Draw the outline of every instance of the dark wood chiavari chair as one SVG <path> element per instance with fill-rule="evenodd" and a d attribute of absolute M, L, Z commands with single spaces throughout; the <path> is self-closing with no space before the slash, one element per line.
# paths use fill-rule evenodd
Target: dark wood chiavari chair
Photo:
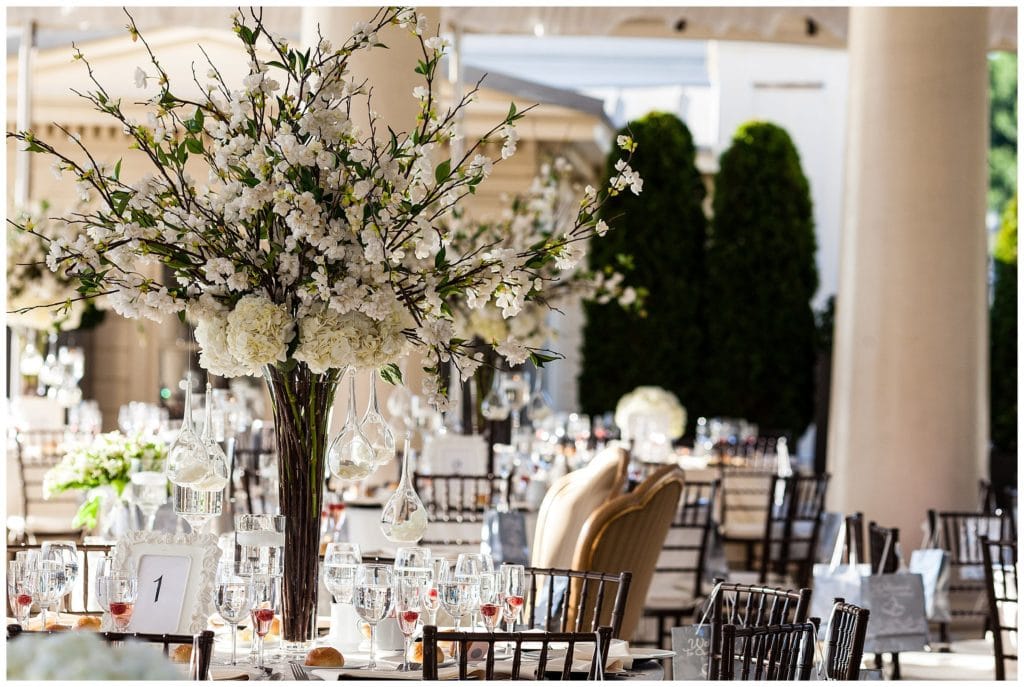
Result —
<path fill-rule="evenodd" d="M 825 678 L 829 680 L 858 680 L 862 661 L 867 627 L 870 615 L 868 610 L 845 602 L 844 598 L 836 598 L 826 634 L 825 643 Z"/>
<path fill-rule="evenodd" d="M 950 554 L 950 582 L 951 616 L 956 617 L 971 617 L 983 619 L 987 631 L 989 616 L 987 610 L 980 610 L 985 592 L 981 538 L 985 537 L 993 540 L 1014 540 L 1014 530 L 1010 517 L 1004 513 L 994 515 L 975 512 L 944 512 L 928 510 L 929 537 Z M 940 641 L 949 644 L 949 623 L 940 623 Z"/>
<path fill-rule="evenodd" d="M 871 520 L 868 527 L 868 537 L 869 557 L 872 573 L 877 574 L 888 574 L 897 572 L 900 566 L 899 541 L 899 529 L 883 527 Z M 892 661 L 892 679 L 897 680 L 901 678 L 901 671 L 898 652 L 891 653 Z M 874 665 L 876 669 L 883 669 L 883 655 L 877 652 L 874 656 Z"/>
<path fill-rule="evenodd" d="M 198 674 L 200 680 L 209 680 L 209 670 L 213 652 L 214 632 L 206 629 L 194 637 L 190 635 L 105 632 L 94 633 L 108 642 L 136 641 L 161 645 L 163 654 L 168 657 L 171 645 L 179 645 L 184 644 L 197 647 Z M 21 636 L 38 635 L 48 635 L 57 634 L 53 631 L 31 631 L 23 630 L 18 624 L 9 624 L 7 628 L 7 640 L 11 641 Z"/>
<path fill-rule="evenodd" d="M 60 461 L 65 454 L 65 447 L 75 443 L 89 443 L 94 437 L 95 433 L 72 433 L 64 429 L 19 430 L 15 435 L 15 449 L 20 487 L 22 508 L 21 513 L 25 524 L 24 534 L 26 539 L 66 539 L 81 540 L 82 530 L 70 526 L 71 515 L 79 502 L 79 494 L 73 491 L 56 495 L 49 499 L 43 498 L 43 482 L 46 472 Z M 50 509 L 57 504 L 66 506 L 68 511 L 67 524 L 63 524 L 63 518 L 41 515 L 39 510 Z"/>
<path fill-rule="evenodd" d="M 864 563 L 868 561 L 868 557 L 864 545 L 864 517 L 862 512 L 858 512 L 845 516 L 845 558 L 847 563 L 854 555 L 859 563 Z"/>
<path fill-rule="evenodd" d="M 1018 636 L 1019 625 L 1017 540 L 990 540 L 986 537 L 981 537 L 981 543 L 983 563 L 985 570 L 986 595 L 988 603 L 989 625 L 993 632 L 993 643 L 996 680 L 1006 680 L 1006 660 L 1018 661 L 1018 655 L 1014 649 L 1016 642 L 1009 641 L 1009 633 Z"/>
<path fill-rule="evenodd" d="M 817 619 L 812 619 L 808 622 L 765 626 L 753 626 L 745 627 L 729 624 L 722 626 L 722 645 L 714 663 L 717 667 L 716 672 L 709 674 L 709 679 L 728 681 L 738 680 L 805 681 L 810 679 L 815 652 L 814 648 L 818 625 Z"/>
<path fill-rule="evenodd" d="M 979 503 L 981 512 L 994 515 L 1007 515 L 1012 527 L 1011 534 L 1016 537 L 1017 490 L 1015 486 L 1009 486 L 997 487 L 987 480 L 979 480 Z"/>
<path fill-rule="evenodd" d="M 609 573 L 550 568 L 526 567 L 527 591 L 525 602 L 525 622 L 528 627 L 563 632 L 574 632 L 595 631 L 602 626 L 610 626 L 613 637 L 619 638 L 627 603 L 632 576 L 632 572 Z"/>
<path fill-rule="evenodd" d="M 827 475 L 794 475 L 787 477 L 773 476 L 769 493 L 768 516 L 765 527 L 759 575 L 759 582 L 766 585 L 770 572 L 784 581 L 790 576 L 796 586 L 804 587 L 809 583 L 815 558 L 816 548 L 829 478 Z M 775 503 L 777 494 L 782 496 L 781 503 Z"/>
<path fill-rule="evenodd" d="M 459 660 L 459 680 L 465 680 L 471 677 L 488 680 L 503 679 L 495 670 L 495 648 L 498 643 L 512 643 L 513 649 L 510 680 L 580 679 L 579 674 L 573 675 L 572 669 L 574 649 L 579 645 L 598 644 L 600 649 L 594 651 L 585 680 L 602 680 L 612 634 L 611 627 L 601 627 L 593 632 L 511 632 L 477 632 L 439 631 L 436 626 L 425 626 L 423 630 L 423 656 L 428 657 L 436 656 L 436 649 L 439 642 L 453 642 L 457 644 Z M 486 655 L 482 669 L 470 670 L 469 646 L 487 644 Z M 423 680 L 438 680 L 438 669 L 436 660 L 425 660 L 423 664 Z M 536 668 L 531 659 L 524 673 L 523 648 L 525 642 L 536 656 Z M 554 643 L 564 643 L 568 645 L 564 651 L 559 647 L 557 658 L 552 656 Z M 562 664 L 554 670 L 547 669 L 553 658 Z"/>
<path fill-rule="evenodd" d="M 671 627 L 683 624 L 694 612 L 705 596 L 704 566 L 712 530 L 721 480 L 710 481 L 686 481 L 683 486 L 678 513 L 670 528 L 657 565 L 651 587 L 657 594 L 649 594 L 643 616 L 653 618 L 657 629 L 655 645 L 667 649 L 671 638 Z"/>
<path fill-rule="evenodd" d="M 416 472 L 414 476 L 414 488 L 425 506 L 430 524 L 457 525 L 482 523 L 486 511 L 494 507 L 502 496 L 511 494 L 512 476 L 502 477 L 489 473 L 484 475 L 428 474 Z M 437 528 L 431 528 L 421 543 L 426 546 L 435 545 L 480 545 L 479 532 L 475 538 L 463 538 L 459 535 L 453 538 L 439 537 Z"/>
<path fill-rule="evenodd" d="M 717 675 L 719 671 L 716 655 L 721 655 L 722 629 L 726 624 L 742 627 L 757 627 L 805 622 L 809 613 L 812 590 L 808 588 L 793 590 L 726 582 L 715 579 L 717 592 L 709 598 L 711 625 L 708 676 Z"/>
<path fill-rule="evenodd" d="M 743 544 L 746 551 L 745 570 L 754 570 L 755 550 L 758 543 L 762 542 L 767 515 L 766 504 L 771 504 L 771 493 L 772 479 L 776 471 L 775 467 L 763 467 L 759 468 L 728 466 L 724 462 L 719 465 L 721 512 L 720 528 L 723 542 Z"/>
<path fill-rule="evenodd" d="M 90 566 L 100 558 L 112 554 L 113 544 L 76 544 L 76 548 L 79 554 L 79 571 L 75 583 L 82 591 L 81 596 L 82 602 L 81 607 L 71 607 L 72 600 L 77 595 L 73 592 L 66 597 L 69 607 L 66 612 L 73 615 L 78 615 L 98 612 L 94 609 L 90 610 L 89 604 L 91 592 L 94 588 L 94 580 L 90 573 Z M 42 542 L 32 544 L 7 545 L 7 562 L 15 561 L 18 551 L 39 551 L 42 547 Z M 8 616 L 13 616 L 9 598 L 7 608 Z"/>

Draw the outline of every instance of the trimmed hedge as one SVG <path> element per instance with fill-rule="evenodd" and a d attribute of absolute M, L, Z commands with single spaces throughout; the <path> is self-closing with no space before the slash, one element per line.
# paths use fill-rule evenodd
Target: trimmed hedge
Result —
<path fill-rule="evenodd" d="M 590 268 L 596 271 L 608 265 L 617 266 L 622 256 L 632 255 L 633 268 L 626 273 L 625 283 L 647 291 L 643 318 L 612 304 L 586 303 L 579 394 L 582 411 L 594 414 L 614 409 L 619 398 L 639 385 L 654 384 L 674 392 L 686 408 L 699 408 L 701 335 L 700 307 L 707 222 L 702 207 L 706 191 L 695 163 L 696 150 L 689 130 L 679 118 L 669 113 L 652 113 L 628 125 L 619 133 L 632 135 L 638 146 L 630 165 L 643 177 L 643 191 L 638 197 L 627 191 L 610 199 L 601 212 L 612 231 L 602 239 L 593 241 L 589 250 Z M 613 176 L 617 150 L 609 156 L 605 179 Z"/>
<path fill-rule="evenodd" d="M 701 412 L 708 416 L 739 417 L 757 423 L 763 433 L 777 432 L 800 436 L 809 424 L 814 413 L 814 375 L 816 351 L 816 327 L 811 301 L 817 288 L 816 245 L 809 187 L 794 145 L 785 130 L 768 122 L 750 122 L 740 127 L 722 157 L 715 183 L 714 210 L 706 258 L 707 280 L 707 310 L 704 354 L 707 364 L 703 393 L 706 403 Z"/>
<path fill-rule="evenodd" d="M 1017 444 L 1017 199 L 1015 195 L 1007 204 L 993 254 L 994 264 L 994 290 L 990 316 L 990 430 L 993 447 L 1000 451 L 1015 451 Z"/>

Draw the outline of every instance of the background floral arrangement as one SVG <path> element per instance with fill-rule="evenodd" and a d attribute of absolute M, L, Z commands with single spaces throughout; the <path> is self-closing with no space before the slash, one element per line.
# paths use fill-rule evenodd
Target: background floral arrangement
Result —
<path fill-rule="evenodd" d="M 14 224 L 25 228 L 20 230 L 9 223 L 7 235 L 7 252 L 8 324 L 36 330 L 72 330 L 79 327 L 88 302 L 80 298 L 77 279 L 69 276 L 65 267 L 52 271 L 45 265 L 50 242 L 56 240 L 71 244 L 75 243 L 80 232 L 75 225 L 60 219 L 50 219 L 49 204 L 43 202 L 37 206 L 17 213 Z M 58 307 L 56 311 L 42 306 Z"/>
<path fill-rule="evenodd" d="M 426 34 L 426 20 L 410 8 L 380 9 L 338 49 L 322 37 L 312 49 L 299 50 L 265 27 L 257 10 L 233 16 L 233 26 L 251 61 L 241 88 L 231 89 L 214 64 L 208 64 L 204 96 L 196 102 L 178 95 L 129 15 L 128 31 L 149 50 L 150 65 L 134 72 L 140 88 L 155 87 L 146 124 L 131 120 L 96 79 L 81 51 L 74 56 L 85 64 L 95 89 L 82 94 L 98 109 L 119 121 L 135 147 L 151 160 L 154 173 L 131 183 L 121 177 L 120 166 L 101 163 L 70 133 L 85 159 L 78 162 L 26 131 L 11 134 L 31 151 L 55 157 L 57 171 L 72 175 L 84 198 L 100 201 L 74 218 L 86 230 L 75 239 L 50 240 L 46 265 L 79 278 L 84 296 L 108 294 L 112 308 L 124 316 L 162 320 L 169 312 L 195 320 L 202 367 L 225 377 L 257 373 L 267 366 L 307 365 L 314 374 L 357 368 L 380 368 L 386 380 L 401 378 L 395 362 L 415 347 L 423 353 L 424 391 L 432 402 L 444 408 L 445 381 L 440 364 L 451 361 L 467 379 L 483 361 L 454 330 L 449 301 L 456 297 L 472 310 L 496 303 L 505 318 L 517 316 L 526 302 L 541 300 L 551 277 L 541 268 L 571 269 L 583 259 L 587 240 L 607 229 L 595 216 L 605 199 L 628 189 L 639 194 L 643 183 L 627 163 L 635 144 L 626 136 L 618 142 L 627 155 L 605 189 L 588 188 L 572 222 L 537 243 L 515 249 L 485 238 L 458 256 L 447 252 L 453 236 L 443 228 L 456 205 L 517 149 L 515 123 L 525 115 L 512 104 L 506 116 L 459 158 L 445 159 L 441 149 L 452 139 L 458 114 L 476 96 L 476 87 L 451 108 L 441 109 L 434 84 L 445 41 Z M 423 56 L 414 69 L 424 80 L 411 94 L 421 105 L 416 129 L 397 133 L 373 115 L 368 86 L 350 75 L 346 67 L 352 54 L 379 46 L 378 32 L 392 25 L 408 30 L 419 40 Z M 190 157 L 201 157 L 208 172 L 205 179 L 193 179 L 184 168 Z M 362 131 L 350 118 L 352 111 L 370 112 L 368 128 Z M 268 45 L 277 59 L 261 60 L 256 44 Z M 500 352 L 517 361 L 525 351 L 516 345 Z M 553 357 L 527 348 L 526 354 L 540 364 Z M 501 156 L 491 159 L 484 150 L 500 141 Z M 169 268 L 172 279 L 161 279 L 160 266 Z"/>
<path fill-rule="evenodd" d="M 163 443 L 151 437 L 139 436 L 126 436 L 117 431 L 98 435 L 89 443 L 68 447 L 62 460 L 44 475 L 43 492 L 46 498 L 70 490 L 96 490 L 102 487 L 110 487 L 120 499 L 133 471 L 163 471 L 167 450 Z M 73 526 L 96 527 L 102 497 L 98 491 L 94 491 L 79 509 L 73 521 Z"/>
<path fill-rule="evenodd" d="M 112 647 L 93 633 L 83 632 L 68 632 L 41 636 L 23 635 L 7 643 L 7 679 L 15 680 L 185 680 L 185 673 L 162 655 L 159 646 L 128 641 L 117 647 Z"/>
<path fill-rule="evenodd" d="M 674 393 L 655 386 L 640 386 L 622 397 L 617 403 L 614 419 L 624 438 L 629 438 L 635 421 L 639 418 L 648 418 L 655 427 L 664 432 L 668 439 L 675 440 L 682 436 L 686 425 L 686 411 Z"/>
<path fill-rule="evenodd" d="M 540 348 L 556 334 L 548 322 L 548 314 L 575 295 L 602 303 L 616 302 L 624 308 L 639 309 L 646 294 L 622 284 L 624 274 L 610 267 L 595 272 L 585 269 L 580 263 L 583 255 L 562 255 L 536 269 L 545 286 L 536 299 L 524 302 L 516 313 L 493 300 L 476 309 L 457 297 L 451 300 L 458 335 L 467 339 L 477 338 L 493 346 L 513 364 L 525 362 L 531 351 Z M 449 251 L 456 255 L 470 254 L 479 243 L 497 245 L 516 253 L 546 241 L 574 222 L 580 196 L 587 198 L 597 193 L 589 186 L 581 191 L 572 181 L 573 168 L 565 158 L 558 157 L 552 162 L 543 164 L 527 192 L 513 197 L 499 219 L 485 222 L 458 217 L 453 221 L 452 238 Z M 604 221 L 595 223 L 595 233 L 602 237 L 608 228 Z M 629 269 L 629 256 L 622 256 L 621 267 Z M 629 146 L 628 140 L 621 140 L 620 145 Z M 572 247 L 576 252 L 583 247 Z"/>

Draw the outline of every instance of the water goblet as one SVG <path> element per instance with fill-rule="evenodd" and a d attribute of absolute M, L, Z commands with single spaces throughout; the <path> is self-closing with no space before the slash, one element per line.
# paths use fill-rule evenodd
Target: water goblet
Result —
<path fill-rule="evenodd" d="M 125 632 L 130 624 L 138 593 L 138 581 L 135 575 L 124 573 L 113 573 L 105 579 L 106 594 L 109 611 L 117 632 Z"/>
<path fill-rule="evenodd" d="M 368 669 L 376 669 L 376 626 L 390 611 L 393 600 L 394 577 L 391 566 L 375 564 L 371 565 L 360 565 L 357 570 L 353 601 L 356 612 L 370 627 L 370 653 Z"/>
<path fill-rule="evenodd" d="M 63 564 L 66 570 L 66 575 L 64 579 L 64 584 L 55 603 L 59 603 L 63 597 L 71 593 L 78 573 L 78 555 L 76 543 L 66 540 L 44 541 L 40 551 L 40 559 L 55 561 Z"/>
<path fill-rule="evenodd" d="M 64 564 L 59 561 L 41 559 L 37 565 L 37 593 L 40 610 L 41 629 L 46 630 L 47 611 L 49 607 L 57 603 L 62 598 L 62 591 L 66 586 L 67 570 Z"/>
<path fill-rule="evenodd" d="M 36 591 L 38 576 L 34 568 L 26 564 L 11 560 L 8 564 L 7 577 L 7 584 L 9 603 L 16 620 L 23 629 L 27 629 L 27 623 L 33 603 L 36 598 Z"/>
<path fill-rule="evenodd" d="M 248 616 L 254 599 L 254 591 L 251 565 L 246 561 L 225 561 L 218 565 L 216 595 L 215 601 L 218 612 L 231 629 L 232 645 L 230 665 L 237 665 L 237 635 L 239 623 Z"/>
<path fill-rule="evenodd" d="M 131 484 L 132 500 L 142 513 L 145 518 L 145 531 L 152 531 L 157 513 L 160 507 L 165 504 L 168 498 L 167 489 L 168 480 L 164 473 L 147 471 L 131 474 Z"/>

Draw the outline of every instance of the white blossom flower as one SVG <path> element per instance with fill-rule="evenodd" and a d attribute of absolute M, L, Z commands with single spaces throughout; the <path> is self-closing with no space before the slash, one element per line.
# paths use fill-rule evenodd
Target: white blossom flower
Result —
<path fill-rule="evenodd" d="M 226 335 L 228 340 L 228 350 L 235 359 L 250 369 L 256 369 L 264 365 L 286 361 L 288 345 L 294 336 L 295 325 L 286 308 L 258 295 L 249 295 L 242 298 L 227 317 Z"/>
<path fill-rule="evenodd" d="M 146 84 L 147 80 L 147 74 L 141 67 L 137 67 L 134 73 L 134 81 L 137 88 L 144 88 Z"/>

